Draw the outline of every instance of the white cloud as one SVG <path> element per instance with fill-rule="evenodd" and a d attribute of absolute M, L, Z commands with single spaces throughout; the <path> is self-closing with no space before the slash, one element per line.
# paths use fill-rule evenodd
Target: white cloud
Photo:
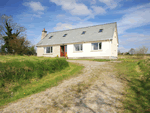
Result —
<path fill-rule="evenodd" d="M 131 49 L 128 49 L 121 45 L 122 46 L 119 46 L 118 50 L 120 50 L 120 52 L 127 52 Z"/>
<path fill-rule="evenodd" d="M 92 4 L 96 4 L 96 0 L 91 0 L 90 3 Z"/>
<path fill-rule="evenodd" d="M 123 15 L 122 19 L 118 21 L 118 34 L 122 34 L 128 29 L 134 28 L 150 24 L 150 18 L 149 20 L 150 16 L 150 8 L 146 8 L 148 7 L 142 9 L 136 10 L 132 10 L 132 12 L 130 12 L 130 10 L 131 9 L 126 10 L 124 13 L 126 12 L 126 13 L 127 14 Z M 134 8 L 130 8 L 133 9 L 138 9 L 138 7 Z M 141 7 L 140 5 L 139 7 Z M 126 11 L 129 11 L 129 12 L 128 12 Z"/>
<path fill-rule="evenodd" d="M 121 0 L 98 0 L 101 2 L 107 5 L 108 7 L 108 8 L 112 9 L 116 8 Z"/>
<path fill-rule="evenodd" d="M 93 11 L 95 15 L 99 14 L 103 14 L 106 13 L 105 9 L 101 7 L 97 6 L 91 6 L 93 9 Z"/>
<path fill-rule="evenodd" d="M 68 23 L 63 24 L 60 22 L 61 23 L 57 23 L 56 27 L 54 27 L 55 32 L 56 31 L 61 30 L 72 29 L 72 25 L 70 24 L 66 24 Z"/>
<path fill-rule="evenodd" d="M 61 19 L 62 22 L 64 19 L 65 22 L 72 21 L 80 21 L 82 20 L 78 17 L 74 16 L 68 16 L 60 14 L 56 16 L 57 19 Z"/>
<path fill-rule="evenodd" d="M 126 41 L 124 42 L 129 43 L 135 43 L 136 46 L 136 44 L 145 43 L 150 43 L 150 35 L 146 35 L 137 33 L 130 33 L 120 36 L 123 38 L 121 39 L 126 39 Z"/>
<path fill-rule="evenodd" d="M 45 7 L 40 4 L 42 3 L 38 2 L 36 2 L 30 1 L 32 2 L 27 2 L 23 3 L 24 6 L 28 6 L 29 7 L 33 9 L 31 10 L 38 11 L 44 11 L 45 9 Z"/>
<path fill-rule="evenodd" d="M 76 0 L 50 0 L 50 2 L 52 2 L 56 4 L 57 5 L 62 6 L 62 9 L 68 11 L 73 15 L 84 16 L 92 14 L 92 10 L 88 9 L 89 8 L 85 5 L 81 3 L 76 3 Z"/>
<path fill-rule="evenodd" d="M 75 24 L 74 25 L 66 23 L 60 23 L 62 22 L 58 23 L 57 23 L 56 27 L 52 28 L 55 30 L 53 31 L 64 30 L 71 29 L 84 27 L 96 25 L 100 24 L 100 23 L 86 22 L 82 23 L 82 22 Z"/>
<path fill-rule="evenodd" d="M 32 15 L 31 18 L 32 21 L 33 17 L 36 17 L 41 18 L 41 14 L 42 15 L 45 13 L 41 11 L 43 11 L 47 8 L 46 7 L 41 5 L 41 3 L 40 2 L 36 2 L 30 1 L 32 2 L 24 2 L 23 5 L 29 7 L 34 11 L 33 14 L 28 14 L 31 15 Z"/>
<path fill-rule="evenodd" d="M 149 3 L 142 5 L 138 5 L 127 9 L 125 10 L 120 10 L 115 13 L 122 13 L 120 14 L 127 13 L 131 13 L 135 11 L 145 9 L 150 7 L 150 3 Z"/>

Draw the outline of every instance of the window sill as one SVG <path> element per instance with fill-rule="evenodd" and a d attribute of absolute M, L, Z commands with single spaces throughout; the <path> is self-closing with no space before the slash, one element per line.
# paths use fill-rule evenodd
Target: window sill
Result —
<path fill-rule="evenodd" d="M 80 53 L 84 51 L 82 51 L 73 51 L 73 53 Z"/>
<path fill-rule="evenodd" d="M 52 55 L 54 53 L 45 53 L 42 55 Z"/>
<path fill-rule="evenodd" d="M 101 50 L 91 50 L 91 52 L 99 52 L 103 50 Z"/>

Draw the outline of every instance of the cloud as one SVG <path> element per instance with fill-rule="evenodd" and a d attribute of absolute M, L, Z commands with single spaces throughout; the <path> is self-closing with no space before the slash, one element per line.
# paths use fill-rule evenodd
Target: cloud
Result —
<path fill-rule="evenodd" d="M 131 49 L 128 49 L 121 45 L 122 46 L 119 46 L 118 50 L 120 50 L 120 52 L 127 52 Z"/>
<path fill-rule="evenodd" d="M 127 13 L 131 13 L 135 11 L 145 9 L 150 7 L 150 3 L 149 3 L 142 5 L 138 5 L 127 9 L 125 10 L 120 10 L 115 13 L 118 13 L 122 14 Z"/>
<path fill-rule="evenodd" d="M 34 16 L 35 17 L 41 18 L 41 14 L 42 15 L 45 13 L 41 11 L 43 11 L 47 8 L 46 7 L 41 5 L 41 3 L 40 2 L 36 2 L 30 1 L 32 2 L 24 2 L 23 5 L 29 7 L 33 10 L 32 14 L 27 14 L 30 15 L 31 15 L 31 19 L 32 21 Z"/>
<path fill-rule="evenodd" d="M 63 23 L 59 22 L 61 23 L 57 23 L 56 27 L 52 28 L 55 30 L 53 31 L 63 30 L 72 29 L 84 27 L 97 25 L 100 24 L 102 23 L 100 23 L 86 22 L 82 23 L 82 22 L 77 23 L 72 25 L 73 24 Z"/>
<path fill-rule="evenodd" d="M 146 8 L 148 7 L 143 8 L 143 4 L 142 6 L 134 7 L 129 9 L 125 11 L 122 12 L 125 13 L 122 18 L 122 19 L 118 21 L 118 34 L 122 34 L 127 30 L 133 28 L 139 27 L 150 24 L 150 18 L 149 20 L 150 16 L 150 8 Z M 132 12 L 130 11 L 132 8 Z M 147 4 L 145 5 L 148 6 Z M 140 8 L 142 7 L 143 9 Z M 135 9 L 140 9 L 138 10 Z M 149 6 L 150 7 L 150 4 Z"/>
<path fill-rule="evenodd" d="M 107 5 L 108 7 L 108 8 L 112 9 L 116 8 L 121 0 L 98 0 L 101 2 Z"/>
<path fill-rule="evenodd" d="M 148 46 L 150 42 L 150 35 L 141 34 L 137 33 L 126 33 L 125 35 L 119 36 L 119 50 L 122 52 L 126 52 L 130 49 L 125 49 L 128 48 L 138 48 L 142 46 L 144 46 L 148 47 L 149 51 L 150 50 L 150 46 Z M 124 48 L 125 47 L 127 48 Z"/>
<path fill-rule="evenodd" d="M 61 30 L 72 29 L 72 25 L 70 24 L 66 24 L 68 23 L 63 24 L 60 22 L 61 23 L 57 23 L 56 27 L 54 27 L 55 32 L 56 31 Z"/>
<path fill-rule="evenodd" d="M 61 19 L 62 22 L 64 19 L 65 22 L 72 21 L 82 21 L 79 17 L 73 16 L 68 16 L 61 14 L 60 14 L 56 16 L 57 19 Z"/>
<path fill-rule="evenodd" d="M 106 12 L 104 8 L 97 6 L 91 6 L 92 9 L 93 7 L 93 11 L 95 15 L 100 14 L 105 14 Z"/>
<path fill-rule="evenodd" d="M 27 2 L 23 3 L 23 5 L 28 7 L 32 8 L 33 11 L 44 11 L 46 7 L 42 6 L 40 2 L 36 2 L 30 1 L 32 2 Z"/>
<path fill-rule="evenodd" d="M 76 0 L 50 0 L 50 2 L 52 2 L 59 6 L 62 6 L 62 9 L 70 12 L 72 15 L 85 16 L 92 14 L 92 10 L 88 9 L 89 8 L 85 5 L 81 3 L 76 3 Z"/>
<path fill-rule="evenodd" d="M 91 0 L 90 3 L 92 4 L 96 4 L 96 0 Z"/>

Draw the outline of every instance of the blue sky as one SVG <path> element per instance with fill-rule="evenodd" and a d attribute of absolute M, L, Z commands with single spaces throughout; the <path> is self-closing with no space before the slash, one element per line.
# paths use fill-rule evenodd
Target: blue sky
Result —
<path fill-rule="evenodd" d="M 0 14 L 5 14 L 8 16 L 12 16 L 14 21 L 19 24 L 23 26 L 27 29 L 26 33 L 27 35 L 27 39 L 31 41 L 32 44 L 36 44 L 40 41 L 43 28 L 48 32 L 77 28 L 89 26 L 102 24 L 114 22 L 117 22 L 118 31 L 119 45 L 119 49 L 122 53 L 130 50 L 130 48 L 137 48 L 143 46 L 149 47 L 148 53 L 150 53 L 150 0 L 31 0 L 3 0 L 0 4 Z"/>

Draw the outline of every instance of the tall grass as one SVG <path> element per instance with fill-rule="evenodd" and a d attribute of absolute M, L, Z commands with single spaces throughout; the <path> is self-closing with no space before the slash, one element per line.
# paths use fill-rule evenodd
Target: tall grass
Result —
<path fill-rule="evenodd" d="M 130 113 L 143 113 L 150 112 L 150 59 L 145 59 L 147 60 L 141 60 L 134 62 L 127 62 L 125 61 L 121 63 L 116 64 L 116 69 L 117 67 L 119 77 L 126 83 L 127 83 L 126 92 L 125 101 L 124 99 L 123 105 L 124 103 L 125 112 Z"/>
<path fill-rule="evenodd" d="M 51 58 L 39 57 L 31 56 L 33 57 L 23 56 L 0 56 L 0 106 L 4 105 L 8 103 L 32 94 L 45 90 L 45 89 L 56 85 L 64 79 L 65 79 L 70 76 L 71 76 L 80 71 L 83 67 L 83 66 L 70 63 L 67 62 L 66 59 L 62 58 Z"/>
<path fill-rule="evenodd" d="M 4 63 L 0 62 L 0 80 L 5 80 L 9 81 L 13 80 L 13 82 L 16 81 L 20 81 L 18 80 L 23 79 L 25 80 L 30 79 L 34 77 L 42 78 L 47 72 L 50 73 L 52 73 L 56 71 L 56 70 L 60 70 L 68 66 L 68 62 L 64 59 L 60 59 L 56 58 L 57 59 L 48 59 L 41 61 L 40 60 L 36 61 L 29 61 L 31 60 L 20 61 L 22 62 L 15 60 Z"/>

